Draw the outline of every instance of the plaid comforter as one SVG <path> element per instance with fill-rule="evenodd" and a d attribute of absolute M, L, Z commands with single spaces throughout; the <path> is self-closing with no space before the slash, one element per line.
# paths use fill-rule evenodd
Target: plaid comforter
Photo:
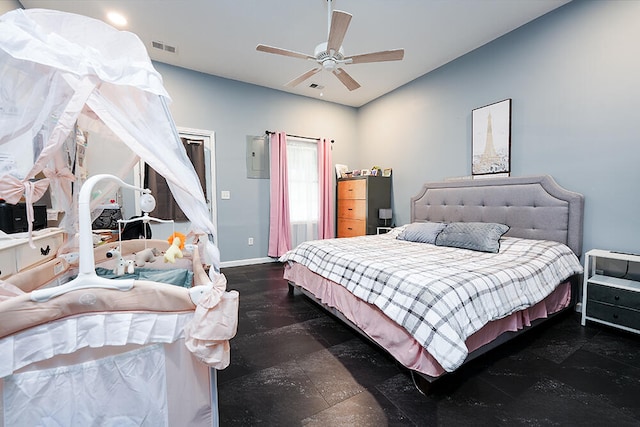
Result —
<path fill-rule="evenodd" d="M 579 260 L 567 246 L 557 242 L 503 237 L 499 253 L 493 254 L 405 241 L 396 239 L 399 228 L 385 235 L 312 241 L 303 243 L 280 258 L 282 262 L 293 261 L 304 265 L 312 271 L 343 286 L 359 298 L 378 307 L 391 319 L 406 329 L 441 365 L 447 371 L 453 371 L 463 363 L 468 353 L 464 340 L 487 323 L 536 304 L 552 292 L 557 285 L 583 270 Z"/>

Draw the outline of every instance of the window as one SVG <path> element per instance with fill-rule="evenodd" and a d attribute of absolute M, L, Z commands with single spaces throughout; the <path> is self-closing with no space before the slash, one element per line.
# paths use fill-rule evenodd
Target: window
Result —
<path fill-rule="evenodd" d="M 290 216 L 292 245 L 295 246 L 304 241 L 317 239 L 318 235 L 319 201 L 318 168 L 318 148 L 316 142 L 287 137 L 287 165 L 289 196 L 289 210 Z"/>

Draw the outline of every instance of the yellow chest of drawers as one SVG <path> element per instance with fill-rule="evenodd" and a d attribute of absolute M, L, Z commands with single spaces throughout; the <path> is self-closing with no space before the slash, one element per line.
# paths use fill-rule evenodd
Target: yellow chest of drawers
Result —
<path fill-rule="evenodd" d="M 339 179 L 337 185 L 337 237 L 351 237 L 369 234 L 376 234 L 376 230 L 379 225 L 378 209 L 391 207 L 391 177 L 366 176 L 354 178 Z"/>

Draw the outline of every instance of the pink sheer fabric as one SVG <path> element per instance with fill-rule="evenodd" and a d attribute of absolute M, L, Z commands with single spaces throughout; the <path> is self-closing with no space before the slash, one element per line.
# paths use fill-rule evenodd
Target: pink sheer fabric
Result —
<path fill-rule="evenodd" d="M 269 239 L 268 256 L 273 257 L 279 257 L 291 249 L 291 229 L 289 209 L 288 188 L 287 160 L 286 149 L 286 133 L 282 132 L 276 132 L 270 135 L 270 218 Z"/>
<path fill-rule="evenodd" d="M 318 176 L 319 186 L 319 206 L 318 239 L 334 238 L 334 214 L 333 201 L 334 199 L 332 191 L 333 187 L 332 182 L 332 172 L 331 141 L 323 138 L 318 143 L 318 156 L 319 172 Z"/>

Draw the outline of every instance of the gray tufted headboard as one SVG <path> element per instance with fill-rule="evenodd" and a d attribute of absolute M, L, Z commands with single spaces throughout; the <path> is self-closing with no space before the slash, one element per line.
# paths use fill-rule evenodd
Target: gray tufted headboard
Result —
<path fill-rule="evenodd" d="M 516 237 L 557 241 L 566 244 L 580 257 L 582 249 L 582 239 L 584 199 L 583 195 L 566 190 L 558 185 L 549 175 L 541 176 L 474 179 L 426 183 L 419 194 L 411 199 L 411 222 L 420 221 L 445 222 L 494 222 L 508 225 L 510 229 L 506 235 Z"/>

